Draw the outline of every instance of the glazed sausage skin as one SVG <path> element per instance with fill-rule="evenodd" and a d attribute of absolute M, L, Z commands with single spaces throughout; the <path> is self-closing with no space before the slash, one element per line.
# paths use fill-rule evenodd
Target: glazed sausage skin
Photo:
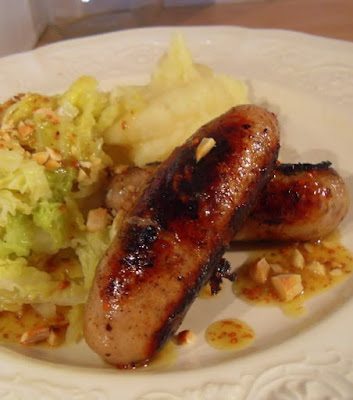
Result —
<path fill-rule="evenodd" d="M 254 210 L 248 217 L 242 228 L 234 237 L 234 241 L 274 240 L 287 241 L 299 241 L 318 240 L 332 232 L 347 214 L 350 202 L 348 189 L 344 181 L 334 169 L 330 167 L 330 162 L 323 162 L 319 164 L 282 164 L 275 169 L 274 174 L 261 194 Z"/>
<path fill-rule="evenodd" d="M 330 162 L 322 162 L 318 164 L 282 164 L 275 167 L 273 175 L 260 195 L 255 208 L 247 218 L 242 227 L 232 241 L 314 241 L 320 239 L 335 230 L 348 211 L 350 202 L 348 189 L 342 177 L 332 168 Z M 142 168 L 132 167 L 113 177 L 106 198 L 106 204 L 108 208 L 126 211 L 136 199 L 142 189 L 152 177 L 159 165 L 151 164 Z"/>
<path fill-rule="evenodd" d="M 271 175 L 279 150 L 279 134 L 276 116 L 257 106 L 245 105 L 236 107 L 202 127 L 182 146 L 174 150 L 170 157 L 159 166 L 152 180 L 125 219 L 122 227 L 99 265 L 86 307 L 84 335 L 88 345 L 107 361 L 122 367 L 129 367 L 147 362 L 177 329 L 191 304 L 217 267 L 231 239 L 254 205 L 259 193 Z M 196 149 L 203 138 L 213 138 L 216 144 L 198 163 L 195 159 Z"/>

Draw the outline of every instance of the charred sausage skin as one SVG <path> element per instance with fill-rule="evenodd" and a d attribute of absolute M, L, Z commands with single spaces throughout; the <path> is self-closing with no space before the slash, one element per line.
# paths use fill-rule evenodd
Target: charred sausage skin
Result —
<path fill-rule="evenodd" d="M 179 326 L 186 312 L 204 284 L 208 281 L 234 235 L 254 205 L 259 193 L 271 175 L 279 150 L 279 135 L 276 117 L 262 108 L 250 105 L 236 107 L 202 127 L 182 146 L 176 149 L 167 160 L 160 165 L 152 180 L 125 219 L 123 226 L 100 263 L 86 307 L 85 318 L 85 338 L 90 347 L 109 362 L 124 367 L 145 363 L 155 354 Z M 213 138 L 217 144 L 198 163 L 195 159 L 196 149 L 203 138 Z"/>

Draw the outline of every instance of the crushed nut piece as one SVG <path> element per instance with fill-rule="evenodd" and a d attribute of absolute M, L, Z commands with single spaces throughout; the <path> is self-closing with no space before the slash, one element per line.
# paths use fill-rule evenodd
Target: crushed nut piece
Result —
<path fill-rule="evenodd" d="M 192 331 L 188 330 L 184 330 L 180 332 L 179 332 L 176 337 L 177 343 L 181 345 L 189 345 L 195 342 L 196 340 L 196 336 Z"/>
<path fill-rule="evenodd" d="M 90 159 L 91 163 L 96 166 L 101 164 L 102 160 L 100 158 L 93 156 L 91 156 Z"/>
<path fill-rule="evenodd" d="M 26 124 L 22 121 L 20 121 L 18 125 L 17 129 L 19 133 L 23 138 L 26 137 L 34 132 L 34 128 L 35 129 L 33 124 Z"/>
<path fill-rule="evenodd" d="M 122 223 L 124 219 L 125 213 L 121 210 L 119 210 L 113 221 L 110 232 L 110 240 L 111 240 L 116 236 L 120 229 L 122 225 Z"/>
<path fill-rule="evenodd" d="M 56 305 L 49 303 L 39 303 L 37 304 L 32 304 L 32 308 L 40 315 L 44 318 L 47 319 L 51 319 L 55 318 L 56 314 Z"/>
<path fill-rule="evenodd" d="M 287 272 L 287 270 L 283 268 L 280 264 L 276 263 L 270 263 L 271 270 L 276 274 L 285 273 Z"/>
<path fill-rule="evenodd" d="M 40 165 L 44 165 L 48 160 L 49 158 L 49 154 L 50 153 L 42 151 L 44 152 L 39 152 L 32 154 L 32 158 Z"/>
<path fill-rule="evenodd" d="M 114 171 L 115 174 L 120 174 L 128 169 L 129 167 L 128 165 L 124 165 L 123 164 L 115 166 L 113 171 Z"/>
<path fill-rule="evenodd" d="M 314 246 L 312 244 L 308 243 L 304 243 L 304 245 L 303 245 L 305 249 L 308 253 L 312 253 L 314 250 Z"/>
<path fill-rule="evenodd" d="M 58 345 L 60 341 L 60 338 L 57 332 L 52 328 L 50 328 L 49 335 L 47 339 L 47 343 L 52 347 L 54 347 Z"/>
<path fill-rule="evenodd" d="M 77 181 L 80 183 L 86 180 L 87 178 L 88 180 L 88 176 L 87 174 L 84 170 L 80 168 L 78 174 Z"/>
<path fill-rule="evenodd" d="M 92 167 L 92 163 L 89 161 L 79 161 L 80 166 L 84 168 L 87 168 L 88 169 Z"/>
<path fill-rule="evenodd" d="M 212 138 L 203 138 L 196 149 L 196 162 L 198 162 L 212 150 L 216 143 L 214 139 Z"/>
<path fill-rule="evenodd" d="M 311 263 L 307 265 L 307 269 L 313 273 L 323 276 L 326 275 L 326 270 L 324 265 L 318 261 L 312 261 Z"/>
<path fill-rule="evenodd" d="M 323 240 L 322 239 L 321 244 L 328 249 L 335 249 L 336 245 L 337 244 L 333 243 L 329 240 Z"/>
<path fill-rule="evenodd" d="M 44 114 L 46 119 L 50 120 L 53 124 L 57 124 L 60 122 L 60 118 L 59 117 L 52 109 L 48 108 L 40 108 L 34 111 L 35 116 L 37 114 Z"/>
<path fill-rule="evenodd" d="M 291 262 L 294 267 L 299 269 L 303 269 L 305 264 L 305 260 L 302 254 L 298 249 L 294 249 L 294 250 L 291 256 Z"/>
<path fill-rule="evenodd" d="M 46 148 L 46 149 L 49 155 L 50 159 L 54 160 L 55 161 L 60 161 L 62 160 L 62 156 L 58 150 L 47 147 Z"/>
<path fill-rule="evenodd" d="M 6 142 L 10 142 L 11 141 L 11 137 L 10 137 L 9 133 L 5 133 L 2 135 L 2 139 Z"/>
<path fill-rule="evenodd" d="M 260 284 L 264 284 L 267 280 L 270 269 L 270 265 L 267 261 L 266 258 L 262 258 L 250 267 L 249 274 L 250 276 L 253 281 Z"/>
<path fill-rule="evenodd" d="M 99 231 L 103 229 L 107 226 L 108 220 L 108 214 L 107 209 L 103 208 L 98 208 L 89 211 L 86 224 L 86 227 L 89 232 L 95 232 Z"/>
<path fill-rule="evenodd" d="M 49 326 L 42 326 L 44 327 L 40 327 L 32 329 L 23 333 L 20 339 L 20 343 L 23 344 L 32 344 L 40 342 L 48 338 L 49 336 L 49 330 L 50 330 Z"/>
<path fill-rule="evenodd" d="M 301 275 L 297 274 L 282 274 L 271 277 L 271 282 L 273 286 L 280 298 L 284 301 L 290 301 L 302 293 L 303 289 Z"/>
<path fill-rule="evenodd" d="M 60 168 L 61 166 L 61 165 L 58 161 L 51 159 L 49 159 L 45 164 L 46 169 L 50 171 L 54 171 Z"/>
<path fill-rule="evenodd" d="M 343 271 L 342 273 L 342 269 L 338 268 L 334 268 L 336 269 L 331 269 L 329 272 L 330 275 L 334 276 L 338 276 L 342 275 Z"/>
<path fill-rule="evenodd" d="M 79 155 L 78 150 L 76 146 L 72 145 L 71 148 L 71 155 L 76 158 L 78 158 Z"/>

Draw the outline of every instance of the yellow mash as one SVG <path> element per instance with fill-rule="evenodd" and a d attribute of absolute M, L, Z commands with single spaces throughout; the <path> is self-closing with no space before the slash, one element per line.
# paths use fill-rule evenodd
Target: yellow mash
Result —
<path fill-rule="evenodd" d="M 246 85 L 242 82 L 225 75 L 217 75 L 209 68 L 203 65 L 194 63 L 192 56 L 181 35 L 176 35 L 172 37 L 167 53 L 162 57 L 153 73 L 149 84 L 141 87 L 119 87 L 114 90 L 112 95 L 117 97 L 121 111 L 116 121 L 104 134 L 104 140 L 106 144 L 122 146 L 129 150 L 129 155 L 133 163 L 140 166 L 150 162 L 163 160 L 171 153 L 174 148 L 182 143 L 201 126 L 236 105 L 248 102 Z"/>

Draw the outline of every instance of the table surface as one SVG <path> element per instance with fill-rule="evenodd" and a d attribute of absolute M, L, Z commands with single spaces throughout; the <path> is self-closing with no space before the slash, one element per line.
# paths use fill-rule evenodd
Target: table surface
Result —
<path fill-rule="evenodd" d="M 141 26 L 172 25 L 176 26 L 207 25 L 234 25 L 255 28 L 277 28 L 293 30 L 328 37 L 353 41 L 353 0 L 256 0 L 238 3 L 214 4 L 199 6 L 164 7 L 157 13 L 153 13 L 142 16 L 128 11 L 112 12 L 104 14 L 97 14 L 74 20 L 58 20 L 53 24 L 48 26 L 38 41 L 37 46 L 55 42 L 61 40 Z"/>

